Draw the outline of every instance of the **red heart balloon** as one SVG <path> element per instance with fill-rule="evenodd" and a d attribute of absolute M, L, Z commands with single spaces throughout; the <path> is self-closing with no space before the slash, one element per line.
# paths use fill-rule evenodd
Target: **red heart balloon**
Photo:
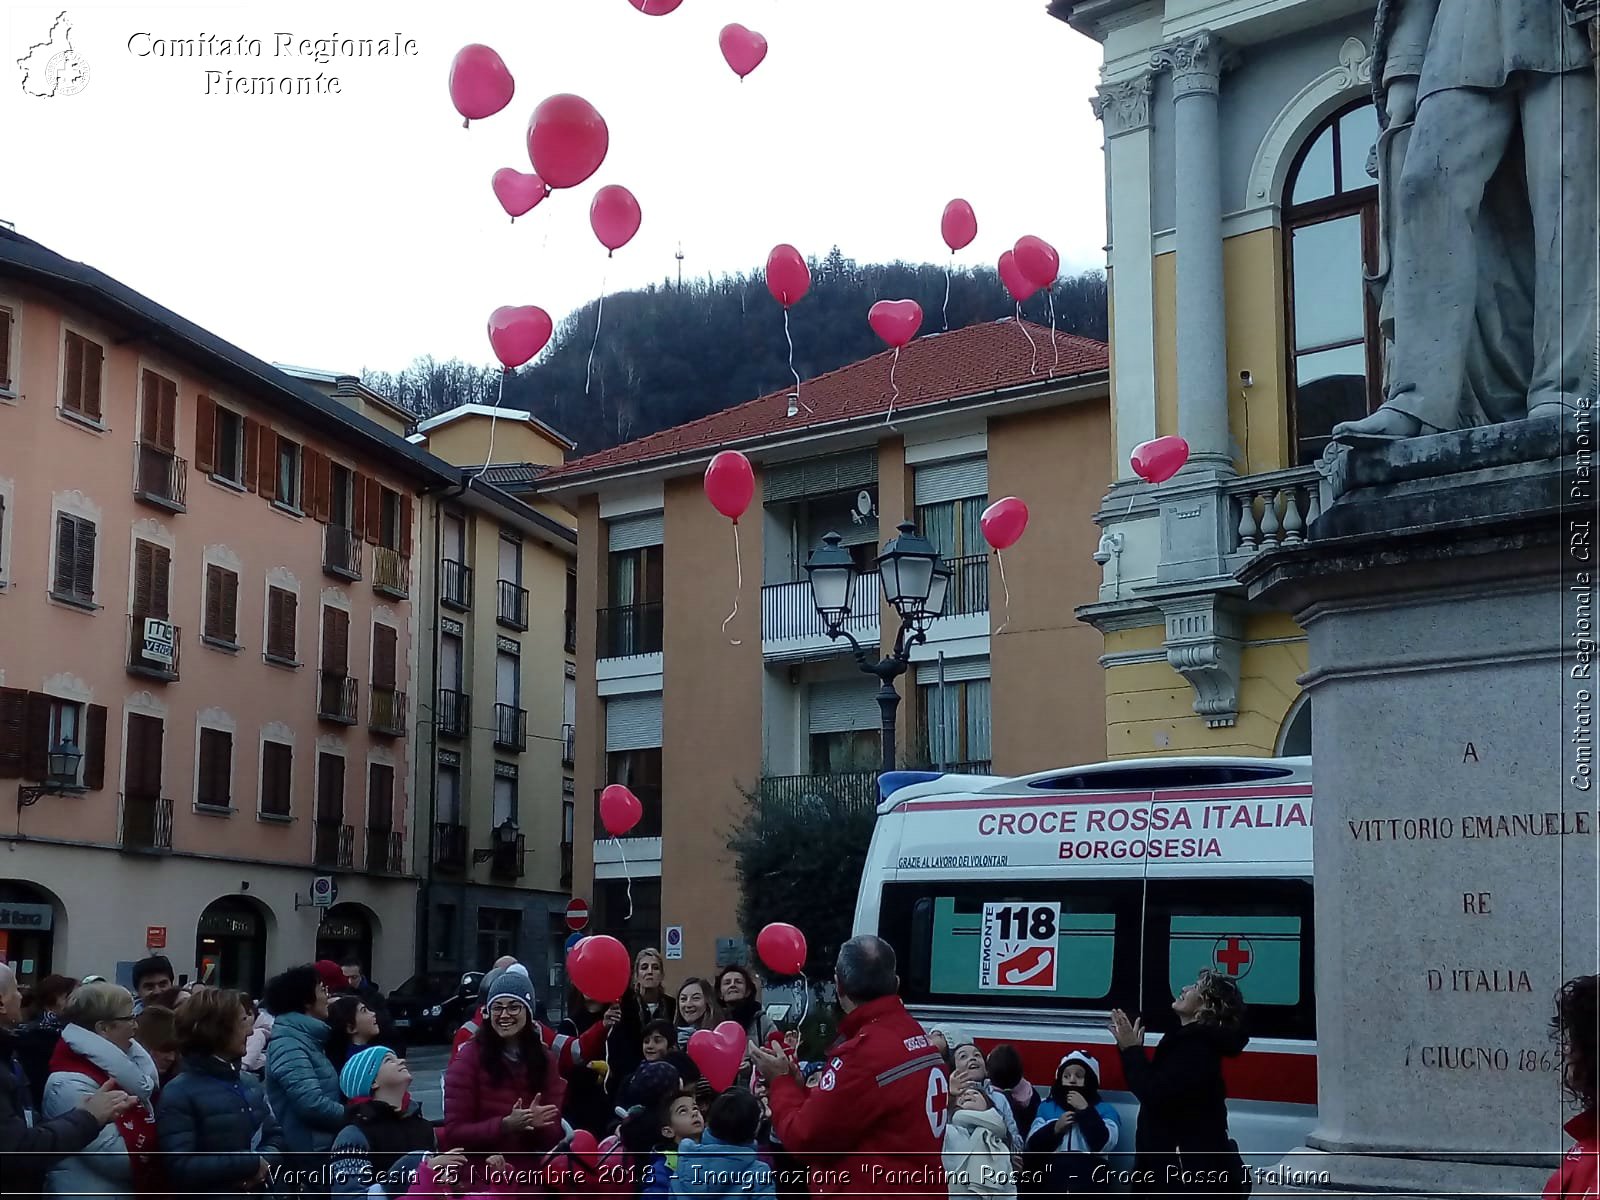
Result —
<path fill-rule="evenodd" d="M 607 935 L 594 935 L 582 939 L 571 949 L 567 958 L 568 978 L 581 994 L 602 1004 L 614 1004 L 628 990 L 632 975 L 632 963 L 627 949 L 616 939 Z"/>
<path fill-rule="evenodd" d="M 1187 463 L 1191 449 L 1185 439 L 1176 435 L 1167 435 L 1140 444 L 1134 448 L 1130 456 L 1130 466 L 1141 479 L 1153 484 L 1163 483 L 1174 475 Z"/>
<path fill-rule="evenodd" d="M 512 370 L 526 363 L 538 354 L 548 342 L 553 330 L 551 318 L 542 308 L 531 306 L 503 306 L 494 310 L 488 321 L 488 335 L 494 352 L 507 370 Z"/>
<path fill-rule="evenodd" d="M 683 0 L 628 0 L 634 7 L 647 15 L 665 15 L 672 12 L 678 8 Z"/>
<path fill-rule="evenodd" d="M 986 542 L 996 550 L 1004 550 L 1014 545 L 1025 531 L 1029 518 L 1029 511 L 1025 502 L 1015 497 L 1006 497 L 988 506 L 981 515 L 980 526 Z"/>
<path fill-rule="evenodd" d="M 602 791 L 599 803 L 599 811 L 602 823 L 607 833 L 614 837 L 624 836 L 637 825 L 642 818 L 642 803 L 625 785 L 611 784 Z"/>
<path fill-rule="evenodd" d="M 514 93 L 514 81 L 499 54 L 487 45 L 469 44 L 461 49 L 454 58 L 449 77 L 449 88 L 453 104 L 466 120 L 486 118 L 500 111 L 510 102 Z"/>
<path fill-rule="evenodd" d="M 592 1164 L 599 1150 L 599 1143 L 592 1133 L 583 1129 L 578 1129 L 573 1133 L 568 1142 L 570 1152 L 574 1155 L 587 1160 Z"/>
<path fill-rule="evenodd" d="M 543 101 L 534 112 L 527 133 L 528 152 L 535 171 L 551 188 L 568 188 L 580 184 L 593 175 L 605 159 L 609 146 L 609 132 L 605 121 L 591 104 L 574 94 L 558 94 Z"/>
<path fill-rule="evenodd" d="M 1002 253 L 998 262 L 998 271 L 1003 284 L 1018 304 L 1024 303 L 1039 290 L 1021 271 L 1016 262 L 1014 252 L 1009 250 Z"/>
<path fill-rule="evenodd" d="M 688 1056 L 701 1071 L 705 1079 L 716 1092 L 724 1091 L 732 1085 L 747 1051 L 748 1039 L 743 1027 L 732 1021 L 724 1021 L 713 1030 L 698 1029 L 691 1037 L 687 1045 Z"/>
<path fill-rule="evenodd" d="M 769 291 L 786 310 L 805 296 L 811 284 L 811 276 L 807 265 L 797 249 L 791 245 L 781 244 L 773 249 L 769 256 L 766 271 L 766 281 Z"/>
<path fill-rule="evenodd" d="M 923 321 L 923 311 L 916 301 L 908 299 L 896 300 L 879 300 L 871 306 L 868 316 L 869 324 L 882 340 L 891 347 L 899 348 L 909 343 L 916 335 Z"/>
<path fill-rule="evenodd" d="M 628 189 L 619 185 L 608 185 L 597 192 L 592 202 L 590 216 L 591 226 L 599 241 L 611 251 L 621 248 L 637 233 L 641 223 L 641 211 L 638 202 Z"/>
<path fill-rule="evenodd" d="M 802 974 L 807 955 L 807 945 L 803 933 L 793 925 L 780 922 L 767 924 L 759 933 L 757 940 L 757 952 L 762 962 L 777 975 L 792 976 Z"/>
<path fill-rule="evenodd" d="M 1059 274 L 1059 254 L 1049 243 L 1038 237 L 1028 235 L 1018 240 L 1013 251 L 1016 266 L 1021 275 L 1038 289 L 1050 288 L 1054 284 Z"/>
<path fill-rule="evenodd" d="M 768 50 L 768 43 L 762 35 L 736 22 L 723 27 L 719 35 L 719 43 L 724 59 L 742 80 L 757 68 L 764 59 Z"/>
<path fill-rule="evenodd" d="M 501 168 L 495 172 L 492 178 L 492 188 L 503 208 L 514 219 L 530 211 L 544 199 L 549 190 L 537 174 L 523 173 L 510 168 Z"/>

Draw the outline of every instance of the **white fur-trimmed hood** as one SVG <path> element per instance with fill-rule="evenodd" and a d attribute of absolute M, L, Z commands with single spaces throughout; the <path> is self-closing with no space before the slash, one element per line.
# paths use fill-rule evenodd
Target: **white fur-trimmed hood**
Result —
<path fill-rule="evenodd" d="M 121 1089 L 135 1095 L 148 1104 L 158 1084 L 159 1073 L 149 1053 L 135 1040 L 126 1054 L 103 1036 L 76 1024 L 68 1024 L 63 1027 L 61 1038 L 68 1048 L 108 1074 Z"/>

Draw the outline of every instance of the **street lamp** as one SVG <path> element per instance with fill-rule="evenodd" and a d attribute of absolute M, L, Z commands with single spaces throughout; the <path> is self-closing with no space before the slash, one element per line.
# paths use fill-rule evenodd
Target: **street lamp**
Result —
<path fill-rule="evenodd" d="M 19 809 L 31 806 L 45 795 L 63 795 L 78 788 L 78 769 L 84 755 L 77 744 L 62 738 L 47 753 L 46 776 L 42 783 L 34 786 L 26 785 L 19 787 L 18 804 Z"/>
<path fill-rule="evenodd" d="M 847 639 L 860 670 L 880 680 L 877 697 L 881 715 L 882 771 L 894 771 L 896 759 L 896 716 L 900 698 L 894 681 L 908 670 L 910 648 L 925 641 L 929 626 L 942 612 L 952 572 L 931 542 L 917 533 L 911 521 L 898 525 L 898 535 L 885 544 L 876 560 L 884 597 L 901 619 L 891 653 L 877 658 L 842 627 L 851 614 L 857 570 L 838 533 L 829 532 L 805 563 L 815 606 L 831 640 Z"/>

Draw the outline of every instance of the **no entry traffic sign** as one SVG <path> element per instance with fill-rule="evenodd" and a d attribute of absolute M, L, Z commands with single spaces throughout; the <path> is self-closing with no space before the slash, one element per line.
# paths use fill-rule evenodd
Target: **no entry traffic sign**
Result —
<path fill-rule="evenodd" d="M 584 900 L 576 897 L 571 899 L 565 913 L 566 924 L 570 930 L 577 932 L 585 929 L 589 921 L 589 904 Z"/>

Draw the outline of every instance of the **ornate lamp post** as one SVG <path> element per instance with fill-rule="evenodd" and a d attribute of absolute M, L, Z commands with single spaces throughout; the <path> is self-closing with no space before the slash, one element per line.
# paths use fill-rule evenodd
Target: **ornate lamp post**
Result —
<path fill-rule="evenodd" d="M 76 743 L 62 739 L 48 752 L 46 777 L 41 784 L 20 786 L 18 794 L 18 809 L 31 806 L 44 796 L 62 795 L 78 789 L 78 770 L 84 754 Z"/>

